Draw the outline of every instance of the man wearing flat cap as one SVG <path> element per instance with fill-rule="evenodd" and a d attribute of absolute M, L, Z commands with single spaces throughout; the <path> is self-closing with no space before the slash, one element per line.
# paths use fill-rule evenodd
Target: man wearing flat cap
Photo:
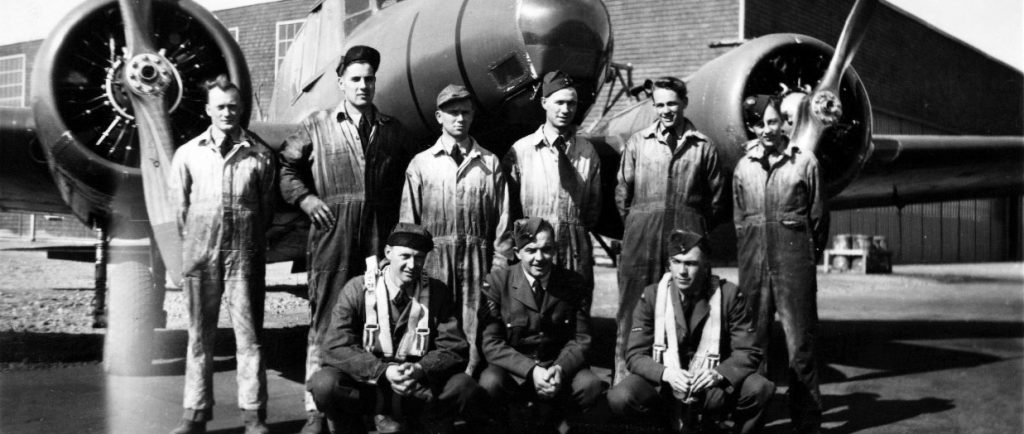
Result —
<path fill-rule="evenodd" d="M 457 305 L 461 306 L 461 324 L 470 344 L 469 363 L 466 371 L 471 374 L 480 361 L 476 340 L 477 332 L 477 310 L 481 285 L 491 266 L 495 250 L 493 246 L 497 236 L 507 230 L 508 202 L 505 178 L 498 157 L 479 144 L 469 133 L 475 113 L 471 95 L 464 86 L 451 84 L 438 94 L 436 117 L 442 133 L 433 146 L 415 156 L 406 172 L 400 220 L 422 225 L 434 234 L 436 252 L 428 257 L 425 268 L 429 275 L 446 283 L 455 295 Z"/>
<path fill-rule="evenodd" d="M 548 427 L 558 423 L 558 416 L 567 412 L 587 410 L 595 404 L 603 389 L 602 383 L 588 367 L 585 355 L 591 345 L 589 305 L 591 290 L 578 273 L 555 267 L 553 263 L 555 252 L 554 229 L 547 221 L 535 217 L 516 221 L 512 230 L 518 264 L 490 272 L 484 284 L 479 313 L 482 339 L 481 345 L 487 366 L 480 375 L 479 383 L 492 399 L 491 407 L 500 421 L 507 422 L 506 405 L 513 399 L 525 399 L 539 404 L 541 422 Z"/>
<path fill-rule="evenodd" d="M 673 229 L 684 229 L 704 235 L 719 223 L 728 219 L 729 199 L 727 191 L 728 180 L 721 172 L 717 147 L 683 115 L 688 102 L 686 83 L 675 77 L 661 77 L 651 82 L 653 105 L 659 117 L 654 123 L 633 135 L 626 143 L 622 152 L 615 195 L 616 204 L 624 223 L 621 257 L 618 272 L 620 303 L 616 320 L 618 324 L 615 381 L 620 381 L 626 373 L 624 359 L 631 313 L 645 287 L 658 281 L 665 272 L 669 257 L 664 241 Z"/>
<path fill-rule="evenodd" d="M 554 227 L 555 265 L 582 274 L 588 288 L 593 288 L 593 248 L 589 231 L 597 222 L 601 211 L 600 176 L 600 159 L 593 146 L 588 140 L 575 134 L 574 119 L 579 101 L 571 77 L 558 70 L 547 73 L 543 78 L 541 103 L 546 113 L 546 121 L 537 131 L 517 141 L 502 160 L 509 180 L 510 202 L 513 217 L 533 216 L 547 220 Z"/>
<path fill-rule="evenodd" d="M 612 413 L 630 418 L 650 420 L 652 415 L 664 416 L 673 430 L 692 432 L 703 430 L 715 432 L 724 415 L 731 414 L 735 424 L 734 432 L 752 433 L 761 431 L 764 405 L 774 392 L 774 385 L 756 372 L 763 353 L 755 344 L 755 337 L 744 296 L 734 285 L 711 274 L 708 259 L 708 244 L 706 238 L 696 232 L 677 230 L 668 237 L 669 270 L 657 283 L 647 286 L 635 308 L 627 350 L 628 375 L 607 394 Z"/>
<path fill-rule="evenodd" d="M 414 432 L 452 432 L 455 417 L 466 407 L 485 396 L 471 377 L 464 373 L 468 344 L 458 324 L 458 311 L 446 284 L 422 274 L 422 267 L 433 246 L 431 234 L 421 226 L 400 222 L 386 240 L 385 260 L 378 264 L 369 264 L 365 276 L 354 277 L 344 286 L 333 309 L 331 326 L 323 338 L 323 367 L 310 378 L 307 385 L 318 408 L 326 414 L 336 432 L 366 433 L 361 415 L 375 414 L 379 432 L 396 432 L 406 428 Z M 384 431 L 379 425 L 384 414 L 399 424 Z"/>
<path fill-rule="evenodd" d="M 364 257 L 381 255 L 385 238 L 398 220 L 404 172 L 413 155 L 418 151 L 397 120 L 380 112 L 374 107 L 375 75 L 380 62 L 380 54 L 371 47 L 353 46 L 340 60 L 336 70 L 343 99 L 336 108 L 314 112 L 304 119 L 294 133 L 287 138 L 280 151 L 280 189 L 285 201 L 300 208 L 311 220 L 307 261 L 311 314 L 306 367 L 307 380 L 320 366 L 321 337 L 326 332 L 338 291 L 351 276 L 361 274 L 365 268 Z M 323 416 L 316 412 L 311 395 L 306 394 L 306 407 L 309 416 L 303 434 L 323 433 Z"/>
<path fill-rule="evenodd" d="M 759 345 L 767 351 L 776 309 L 782 322 L 789 359 L 788 374 L 789 405 L 795 432 L 814 433 L 820 430 L 822 407 L 815 353 L 815 342 L 818 329 L 815 240 L 828 232 L 817 159 L 813 154 L 790 145 L 789 139 L 781 131 L 780 101 L 775 97 L 754 96 L 749 98 L 747 125 L 758 137 L 745 144 L 746 153 L 737 163 L 733 179 L 734 222 L 737 236 L 739 285 L 748 296 Z"/>

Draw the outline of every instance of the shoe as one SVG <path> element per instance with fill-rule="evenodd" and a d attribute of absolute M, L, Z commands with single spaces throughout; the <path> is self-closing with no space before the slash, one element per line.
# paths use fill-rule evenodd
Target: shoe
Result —
<path fill-rule="evenodd" d="M 265 424 L 265 410 L 242 410 L 242 416 L 245 428 L 245 434 L 269 434 L 270 432 L 269 428 Z"/>
<path fill-rule="evenodd" d="M 404 428 L 402 423 L 394 419 L 388 415 L 379 414 L 374 416 L 374 422 L 376 429 L 379 434 L 393 434 L 402 432 Z"/>
<path fill-rule="evenodd" d="M 323 413 L 315 411 L 307 411 L 307 419 L 305 424 L 299 434 L 323 434 L 330 432 L 324 428 L 325 418 Z"/>
<path fill-rule="evenodd" d="M 172 434 L 202 434 L 206 433 L 206 421 L 195 421 L 187 419 L 182 419 L 178 426 L 169 433 Z"/>

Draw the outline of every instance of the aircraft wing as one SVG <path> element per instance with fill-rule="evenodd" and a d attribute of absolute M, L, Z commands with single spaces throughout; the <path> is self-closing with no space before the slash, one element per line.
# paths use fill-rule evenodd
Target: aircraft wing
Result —
<path fill-rule="evenodd" d="M 55 185 L 48 169 L 44 152 L 35 135 L 35 124 L 31 108 L 0 108 L 0 211 L 21 211 L 56 214 L 70 214 L 71 210 L 62 198 Z"/>

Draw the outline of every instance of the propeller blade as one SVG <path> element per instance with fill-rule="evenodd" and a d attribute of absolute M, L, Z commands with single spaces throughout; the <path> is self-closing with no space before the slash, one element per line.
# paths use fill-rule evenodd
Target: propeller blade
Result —
<path fill-rule="evenodd" d="M 810 95 L 804 97 L 799 106 L 791 145 L 812 153 L 816 151 L 824 134 L 825 130 L 838 122 L 842 115 L 842 104 L 839 97 L 839 86 L 844 72 L 851 62 L 866 33 L 866 29 L 873 11 L 879 0 L 858 0 L 853 7 L 844 27 L 837 46 L 826 73 Z"/>
<path fill-rule="evenodd" d="M 171 161 L 174 151 L 173 137 L 165 95 L 168 86 L 172 83 L 175 73 L 173 65 L 164 57 L 163 52 L 155 52 L 151 38 L 152 32 L 152 17 L 151 0 L 119 0 L 124 25 L 127 48 L 123 80 L 130 90 L 129 95 L 134 112 L 139 141 L 140 163 L 146 207 L 154 239 L 160 252 L 168 273 L 175 282 L 180 281 L 182 274 L 181 241 L 178 233 L 174 206 L 168 184 L 171 175 Z"/>

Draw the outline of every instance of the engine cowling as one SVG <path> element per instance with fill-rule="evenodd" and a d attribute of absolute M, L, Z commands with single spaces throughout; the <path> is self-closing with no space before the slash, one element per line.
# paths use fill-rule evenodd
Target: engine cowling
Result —
<path fill-rule="evenodd" d="M 32 105 L 41 142 L 45 148 L 50 170 L 63 198 L 83 223 L 108 228 L 123 237 L 142 237 L 149 233 L 139 162 L 138 142 L 132 107 L 122 80 L 124 37 L 123 24 L 116 0 L 92 0 L 81 5 L 65 17 L 51 33 L 39 50 L 34 66 L 32 85 Z M 226 72 L 240 89 L 244 101 L 243 120 L 248 121 L 251 98 L 251 87 L 248 69 L 240 49 L 226 29 L 210 12 L 190 0 L 162 0 L 154 2 L 154 43 L 172 64 L 173 83 L 164 96 L 170 115 L 175 145 L 179 146 L 205 129 L 210 124 L 205 112 L 205 95 L 202 82 Z"/>

